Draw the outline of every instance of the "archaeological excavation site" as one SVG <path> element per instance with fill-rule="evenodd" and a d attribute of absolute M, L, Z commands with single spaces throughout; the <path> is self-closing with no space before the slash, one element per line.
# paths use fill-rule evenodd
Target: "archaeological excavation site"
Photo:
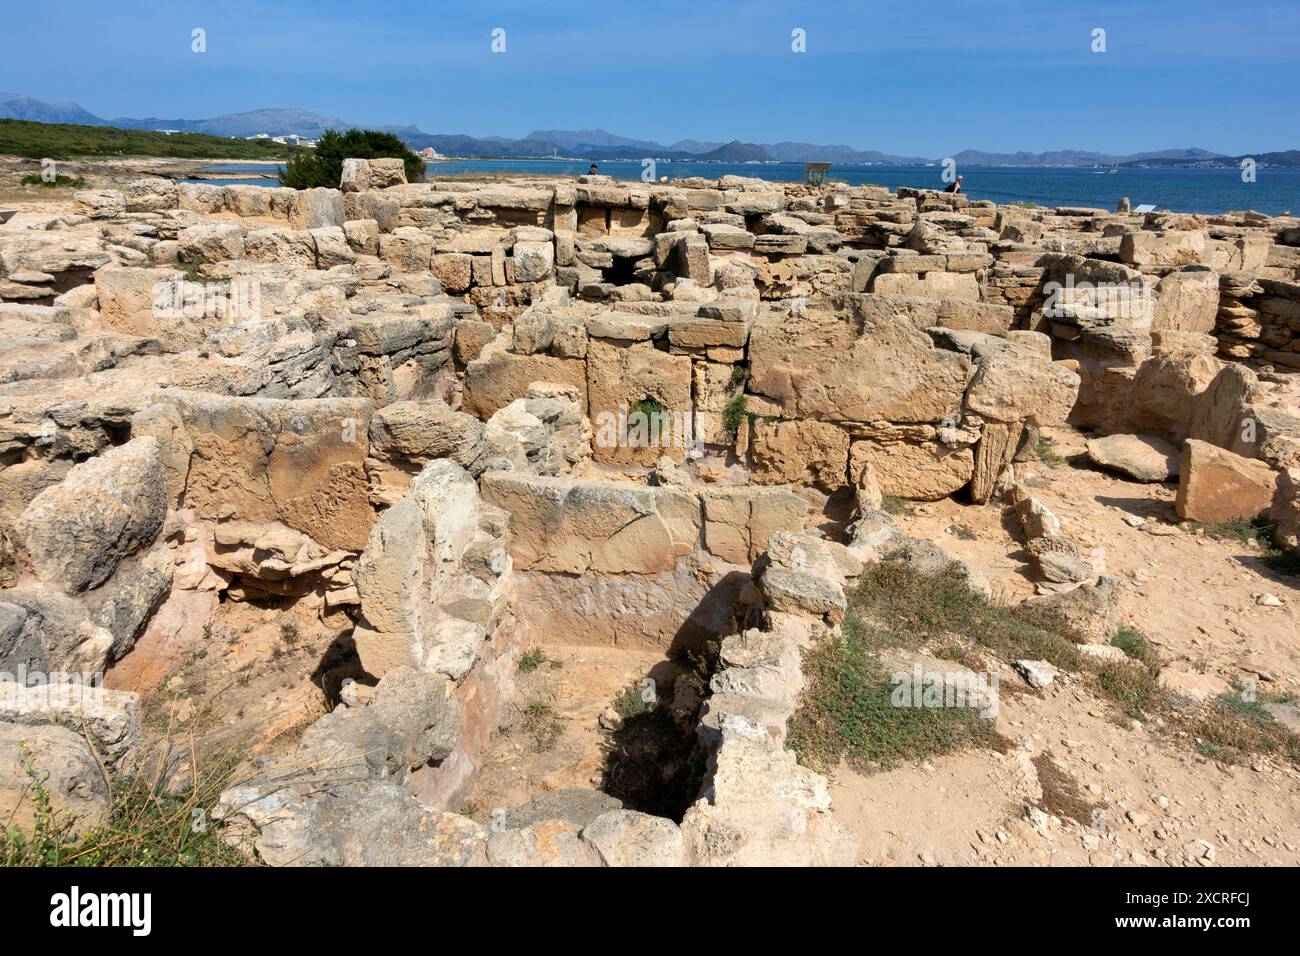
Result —
<path fill-rule="evenodd" d="M 250 866 L 1297 866 L 1300 846 L 1300 223 L 1288 216 L 999 205 L 955 192 L 740 177 L 621 180 L 602 175 L 408 178 L 401 159 L 347 159 L 337 188 L 223 185 L 135 173 L 20 207 L 0 229 L 0 823 L 9 855 L 39 844 L 72 863 L 114 864 L 153 819 L 185 831 L 179 862 Z"/>

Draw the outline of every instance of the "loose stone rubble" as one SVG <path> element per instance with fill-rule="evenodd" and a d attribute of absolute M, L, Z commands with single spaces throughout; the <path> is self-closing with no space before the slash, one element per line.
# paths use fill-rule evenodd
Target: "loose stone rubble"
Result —
<path fill-rule="evenodd" d="M 100 673 L 129 657 L 151 618 L 199 593 L 238 603 L 280 599 L 349 628 L 363 680 L 287 751 L 258 759 L 249 778 L 222 795 L 221 816 L 250 852 L 271 865 L 710 865 L 854 863 L 854 841 L 832 817 L 826 779 L 799 764 L 784 739 L 803 682 L 800 651 L 842 621 L 847 581 L 890 554 L 929 572 L 949 565 L 934 544 L 905 537 L 881 509 L 885 499 L 1001 501 L 1012 508 L 1039 576 L 1039 598 L 1103 645 L 1116 627 L 1104 553 L 1082 547 L 1015 471 L 1038 453 L 1040 431 L 1067 423 L 1094 431 L 1089 458 L 1144 482 L 1178 481 L 1177 514 L 1201 522 L 1271 517 L 1281 543 L 1296 549 L 1300 495 L 1300 226 L 1251 212 L 1210 216 L 1002 206 L 929 190 L 789 185 L 739 177 L 630 184 L 599 177 L 408 183 L 399 161 L 348 160 L 339 189 L 225 187 L 148 178 L 76 194 L 77 212 L 0 225 L 0 586 L 0 672 Z M 521 648 L 540 634 L 575 643 L 629 642 L 676 654 L 721 645 L 695 729 L 708 766 L 700 794 L 679 821 L 577 799 L 484 826 L 457 812 L 512 693 Z M 28 734 L 95 820 L 107 805 L 90 740 L 117 765 L 142 743 L 137 694 L 103 690 L 73 711 L 18 690 L 0 695 L 0 771 Z M 1044 662 L 1019 662 L 1035 688 L 1054 679 Z M 848 527 L 842 541 L 816 527 L 832 512 Z M 0 814 L 17 783 L 0 776 Z M 966 566 L 969 585 L 988 593 L 988 580 Z"/>

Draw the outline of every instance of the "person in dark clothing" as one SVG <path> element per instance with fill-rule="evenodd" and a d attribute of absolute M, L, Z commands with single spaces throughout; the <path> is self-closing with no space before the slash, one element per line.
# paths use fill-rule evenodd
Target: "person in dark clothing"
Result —
<path fill-rule="evenodd" d="M 961 192 L 963 177 L 959 175 L 954 182 L 951 183 L 946 187 L 945 192 L 952 193 L 959 193 Z"/>
<path fill-rule="evenodd" d="M 592 163 L 589 168 L 589 175 L 596 175 L 598 170 L 598 166 L 596 163 Z"/>

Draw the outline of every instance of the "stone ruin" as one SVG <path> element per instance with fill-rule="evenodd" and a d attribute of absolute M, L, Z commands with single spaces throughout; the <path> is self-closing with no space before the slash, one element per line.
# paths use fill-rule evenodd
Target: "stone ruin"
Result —
<path fill-rule="evenodd" d="M 355 654 L 334 706 L 225 793 L 217 812 L 247 851 L 269 865 L 693 865 L 853 863 L 853 840 L 831 817 L 826 779 L 798 764 L 784 737 L 802 687 L 801 650 L 845 614 L 845 585 L 888 553 L 929 568 L 947 559 L 933 544 L 903 536 L 880 507 L 885 497 L 930 501 L 952 496 L 1012 505 L 1050 602 L 1087 606 L 1098 645 L 1112 634 L 1103 556 L 1085 553 L 1015 474 L 1043 429 L 1067 422 L 1099 431 L 1093 459 L 1150 481 L 1177 478 L 1179 516 L 1204 522 L 1269 515 L 1283 544 L 1296 549 L 1300 506 L 1300 226 L 1252 212 L 1210 216 L 1002 206 L 929 190 L 790 185 L 738 177 L 633 184 L 600 177 L 406 183 L 400 160 L 348 160 L 340 190 L 224 186 L 147 179 L 76 194 L 78 212 L 0 226 L 0 672 L 114 674 L 146 635 L 231 602 L 287 602 L 346 628 Z M 555 643 L 640 645 L 670 655 L 718 649 L 704 695 L 667 688 L 708 764 L 697 797 L 677 820 L 575 795 L 518 806 L 485 826 L 458 812 L 507 705 L 523 648 Z M 67 805 L 93 819 L 106 788 L 82 728 L 114 770 L 143 744 L 140 695 L 128 689 L 84 689 L 63 697 L 0 680 L 0 796 L 16 788 L 18 741 L 39 736 Z M 978 569 L 965 568 L 972 588 L 989 589 Z"/>

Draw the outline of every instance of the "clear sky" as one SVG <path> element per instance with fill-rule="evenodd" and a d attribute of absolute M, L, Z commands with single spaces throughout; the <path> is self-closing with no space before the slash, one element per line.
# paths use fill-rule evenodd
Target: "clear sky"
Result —
<path fill-rule="evenodd" d="M 1232 155 L 1300 147 L 1300 0 L 1004 0 L 1000 2 L 697 0 L 448 2 L 400 0 L 67 1 L 57 4 L 4 0 L 0 89 L 53 101 L 75 101 L 96 115 L 195 119 L 265 107 L 298 107 L 360 123 L 418 126 L 427 132 L 520 137 L 536 129 L 595 128 L 668 143 L 678 140 L 835 143 L 905 155 L 943 156 L 968 148 L 998 151 L 1078 148 L 1120 153 L 1195 145 Z M 191 52 L 191 30 L 206 30 L 207 53 Z M 806 31 L 806 53 L 792 53 L 792 29 Z M 492 53 L 492 30 L 505 30 L 505 53 Z M 1105 53 L 1092 52 L 1095 28 L 1105 29 Z"/>

